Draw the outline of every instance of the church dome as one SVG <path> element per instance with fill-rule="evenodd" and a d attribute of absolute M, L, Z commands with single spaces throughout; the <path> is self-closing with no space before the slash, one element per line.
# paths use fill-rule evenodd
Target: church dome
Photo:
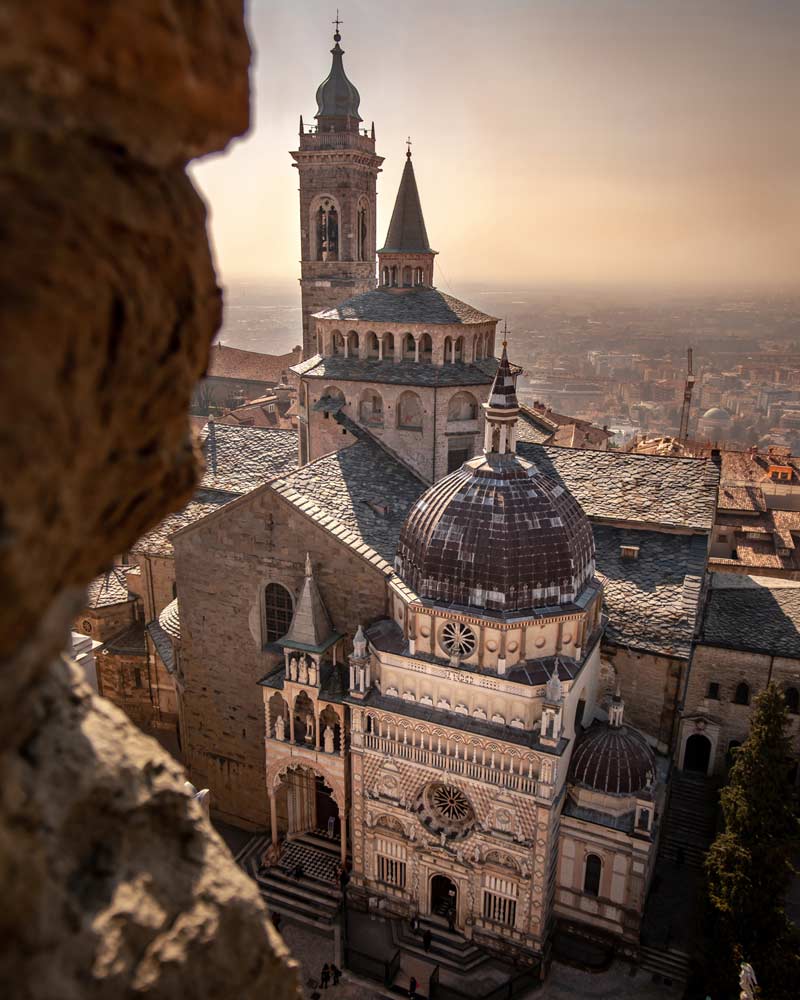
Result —
<path fill-rule="evenodd" d="M 655 755 L 640 733 L 628 726 L 596 722 L 578 737 L 570 765 L 570 781 L 597 791 L 614 795 L 635 795 L 644 791 L 652 784 L 655 776 Z"/>
<path fill-rule="evenodd" d="M 702 417 L 703 420 L 718 422 L 727 422 L 731 419 L 729 413 L 725 409 L 718 407 L 712 407 L 705 412 Z"/>
<path fill-rule="evenodd" d="M 340 37 L 338 31 L 334 36 L 335 44 L 331 52 L 333 58 L 331 71 L 328 76 L 319 86 L 316 93 L 316 99 L 318 107 L 316 118 L 349 118 L 358 122 L 362 120 L 359 115 L 360 96 L 358 91 L 347 77 L 343 65 L 343 51 L 339 45 Z"/>
<path fill-rule="evenodd" d="M 472 459 L 424 493 L 411 510 L 401 531 L 397 555 L 397 572 L 418 595 L 433 601 L 507 613 L 574 602 L 594 574 L 594 542 L 591 526 L 580 506 L 564 486 L 548 478 L 534 465 L 513 455 L 486 454 Z"/>

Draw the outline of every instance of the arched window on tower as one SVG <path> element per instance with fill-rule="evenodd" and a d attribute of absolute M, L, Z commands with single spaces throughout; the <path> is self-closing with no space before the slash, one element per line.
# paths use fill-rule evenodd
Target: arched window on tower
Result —
<path fill-rule="evenodd" d="M 367 335 L 367 358 L 372 359 L 378 359 L 379 355 L 379 344 L 377 335 L 373 332 L 369 332 Z"/>
<path fill-rule="evenodd" d="M 358 209 L 357 217 L 358 261 L 367 261 L 367 234 L 368 230 L 367 221 L 367 205 L 361 204 Z"/>
<path fill-rule="evenodd" d="M 602 872 L 602 861 L 596 854 L 590 854 L 586 856 L 583 890 L 584 893 L 595 897 L 599 896 L 601 876 Z"/>
<path fill-rule="evenodd" d="M 382 285 L 386 287 L 390 286 L 390 270 L 387 265 L 382 268 Z"/>
<path fill-rule="evenodd" d="M 419 361 L 425 363 L 431 363 L 432 359 L 432 339 L 429 333 L 423 333 L 420 338 L 419 355 Z"/>
<path fill-rule="evenodd" d="M 398 269 L 396 265 L 391 267 L 391 285 L 395 288 L 398 284 Z"/>
<path fill-rule="evenodd" d="M 483 339 L 482 335 L 476 335 L 474 338 L 473 344 L 474 360 L 480 360 L 483 358 Z"/>
<path fill-rule="evenodd" d="M 421 430 L 423 425 L 423 412 L 421 399 L 415 392 L 405 391 L 400 395 L 397 405 L 397 420 L 398 428 L 408 430 Z"/>
<path fill-rule="evenodd" d="M 317 228 L 317 248 L 316 259 L 324 261 L 338 261 L 338 214 L 335 206 L 331 199 L 323 199 L 317 212 L 316 224 Z"/>
<path fill-rule="evenodd" d="M 454 351 L 454 359 L 457 363 L 463 361 L 464 349 L 464 337 L 458 337 L 455 341 L 453 349 Z"/>
<path fill-rule="evenodd" d="M 411 287 L 412 283 L 412 270 L 410 266 L 405 266 L 403 269 L 403 273 L 402 282 L 404 287 Z"/>
<path fill-rule="evenodd" d="M 279 583 L 270 583 L 265 587 L 264 598 L 265 643 L 275 643 L 287 633 L 291 624 L 293 609 L 293 602 L 292 597 L 288 590 Z"/>
<path fill-rule="evenodd" d="M 384 422 L 383 413 L 383 400 L 379 393 L 372 389 L 365 389 L 361 396 L 359 407 L 359 417 L 362 424 L 382 427 Z"/>
<path fill-rule="evenodd" d="M 416 267 L 414 271 L 414 285 L 423 285 L 423 271 L 422 267 Z"/>
<path fill-rule="evenodd" d="M 740 705 L 748 705 L 750 700 L 750 689 L 748 684 L 744 682 L 740 682 L 736 688 L 734 698 L 734 703 Z"/>
<path fill-rule="evenodd" d="M 403 360 L 412 360 L 412 361 L 416 359 L 416 345 L 414 337 L 411 333 L 406 333 L 403 339 Z"/>

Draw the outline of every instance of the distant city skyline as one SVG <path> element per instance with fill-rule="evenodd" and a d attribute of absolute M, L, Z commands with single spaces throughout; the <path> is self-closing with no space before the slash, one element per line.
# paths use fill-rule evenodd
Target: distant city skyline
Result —
<path fill-rule="evenodd" d="M 732 288 L 793 291 L 800 285 L 800 137 L 795 123 L 800 87 L 800 67 L 793 55 L 800 30 L 800 5 L 784 1 L 660 0 L 656 5 L 626 0 L 500 0 L 490 11 L 475 0 L 433 4 L 407 0 L 401 18 L 390 5 L 359 0 L 340 6 L 346 71 L 361 93 L 361 113 L 366 125 L 375 122 L 378 152 L 387 158 L 379 178 L 378 240 L 385 235 L 410 133 L 428 233 L 440 256 L 436 282 L 444 288 L 470 282 L 687 290 Z M 298 181 L 287 150 L 296 147 L 299 115 L 313 122 L 315 89 L 329 72 L 335 5 L 257 2 L 248 5 L 255 56 L 253 127 L 248 137 L 191 170 L 210 208 L 210 228 L 222 281 L 287 282 L 299 276 Z"/>

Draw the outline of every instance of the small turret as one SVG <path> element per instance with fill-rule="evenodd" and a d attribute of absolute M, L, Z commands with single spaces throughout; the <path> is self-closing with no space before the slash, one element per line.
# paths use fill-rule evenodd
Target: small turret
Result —
<path fill-rule="evenodd" d="M 545 699 L 543 703 L 540 736 L 540 742 L 546 746 L 556 746 L 561 738 L 564 705 L 561 682 L 558 676 L 558 660 L 556 660 L 546 686 Z"/>
<path fill-rule="evenodd" d="M 505 327 L 502 354 L 488 400 L 483 406 L 485 414 L 485 430 L 484 453 L 488 456 L 514 454 L 516 449 L 516 427 L 520 410 L 516 392 L 516 381 L 519 370 L 510 364 L 507 353 L 507 329 Z"/>
<path fill-rule="evenodd" d="M 350 675 L 350 682 L 349 687 L 351 696 L 356 698 L 363 699 L 371 686 L 370 656 L 368 650 L 368 643 L 360 624 L 353 640 L 353 651 L 349 657 Z"/>
<path fill-rule="evenodd" d="M 394 290 L 407 290 L 419 286 L 432 287 L 435 251 L 430 248 L 412 163 L 409 138 L 406 160 L 387 235 L 385 245 L 378 252 L 380 283 L 381 287 Z"/>

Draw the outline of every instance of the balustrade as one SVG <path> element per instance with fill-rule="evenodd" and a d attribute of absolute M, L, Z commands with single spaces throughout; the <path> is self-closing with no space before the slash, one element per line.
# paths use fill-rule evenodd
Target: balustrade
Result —
<path fill-rule="evenodd" d="M 449 753 L 451 741 L 445 741 L 447 745 L 442 749 L 442 739 L 438 736 L 436 749 L 408 742 L 408 730 L 402 729 L 403 737 L 396 739 L 371 733 L 364 733 L 365 748 L 477 780 L 533 795 L 537 793 L 538 780 L 533 771 L 533 759 L 524 760 L 499 751 L 490 751 L 480 748 L 481 760 L 477 759 L 479 749 L 477 744 L 467 745 L 452 743 L 456 752 Z M 488 755 L 489 763 L 484 762 Z"/>

